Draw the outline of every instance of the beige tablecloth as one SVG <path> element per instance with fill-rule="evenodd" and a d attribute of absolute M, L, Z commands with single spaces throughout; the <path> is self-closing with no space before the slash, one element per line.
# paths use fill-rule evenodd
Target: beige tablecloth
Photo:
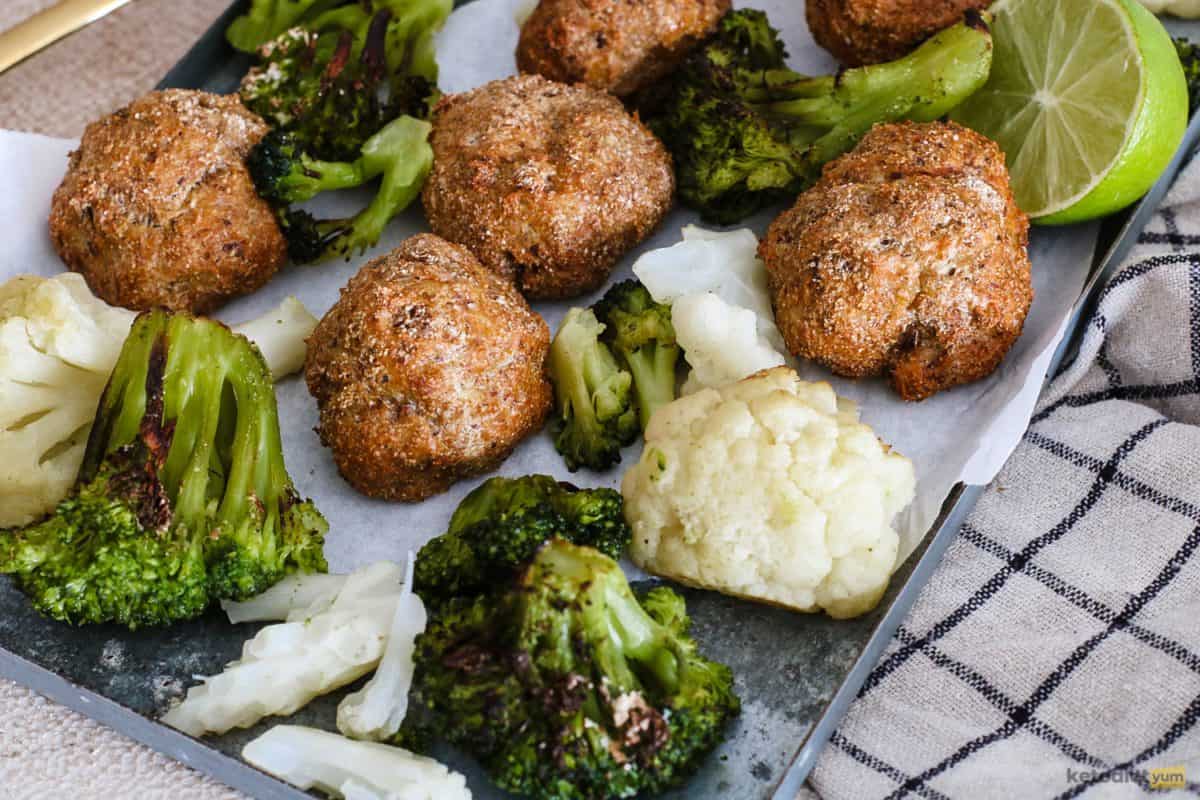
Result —
<path fill-rule="evenodd" d="M 152 88 L 228 4 L 231 0 L 133 0 L 131 4 L 0 75 L 0 128 L 32 131 L 55 136 L 78 137 L 86 123 Z M 10 682 L 0 679 L 0 797 L 13 800 L 110 800 L 128 798 L 143 800 L 234 800 L 242 795 L 106 728 Z M 0 29 L 5 29 L 52 4 L 53 0 L 0 0 Z"/>

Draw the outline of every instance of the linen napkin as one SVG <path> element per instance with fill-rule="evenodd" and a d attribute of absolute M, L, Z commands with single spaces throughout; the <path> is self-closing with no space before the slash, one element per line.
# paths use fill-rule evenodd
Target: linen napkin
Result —
<path fill-rule="evenodd" d="M 827 747 L 809 782 L 821 798 L 1010 798 L 1139 797 L 1165 789 L 1200 795 L 1200 525 L 1200 163 L 1199 158 L 1186 169 L 1124 265 L 1106 285 L 1074 359 L 1065 365 L 1044 395 L 1023 441 L 967 522 Z"/>

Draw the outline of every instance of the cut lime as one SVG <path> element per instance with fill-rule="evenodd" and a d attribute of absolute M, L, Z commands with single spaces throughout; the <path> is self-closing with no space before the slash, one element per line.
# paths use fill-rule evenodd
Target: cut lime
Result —
<path fill-rule="evenodd" d="M 993 138 L 1005 152 L 1018 205 L 1039 224 L 1063 224 L 1096 218 L 1123 208 L 1144 195 L 1165 168 L 1181 142 L 1188 122 L 1187 88 L 1173 42 L 1159 20 L 1133 0 L 1001 0 L 993 6 L 994 60 L 988 84 L 951 114 L 958 121 Z"/>

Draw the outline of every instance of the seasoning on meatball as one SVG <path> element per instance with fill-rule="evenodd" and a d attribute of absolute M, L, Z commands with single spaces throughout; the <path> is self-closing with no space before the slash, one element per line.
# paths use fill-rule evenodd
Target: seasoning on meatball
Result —
<path fill-rule="evenodd" d="M 790 351 L 851 378 L 887 373 L 896 391 L 906 400 L 922 400 L 941 390 L 989 376 L 1019 336 L 1033 297 L 1027 248 L 1028 220 L 1015 204 L 1001 150 L 988 138 L 952 123 L 877 125 L 852 152 L 828 164 L 820 181 L 772 224 L 759 248 L 766 265 L 777 322 Z"/>
<path fill-rule="evenodd" d="M 435 109 L 432 143 L 435 163 L 421 195 L 427 219 L 435 233 L 469 248 L 486 266 L 514 282 L 530 298 L 570 298 L 596 289 L 605 281 L 618 259 L 652 232 L 670 208 L 675 184 L 670 157 L 660 142 L 611 95 L 585 86 L 569 86 L 531 75 L 498 80 L 474 90 L 444 98 Z"/>
<path fill-rule="evenodd" d="M 331 450 L 340 473 L 355 488 L 367 496 L 414 502 L 444 491 L 459 479 L 491 470 L 510 454 L 519 441 L 542 426 L 554 397 L 545 366 L 550 344 L 549 328 L 512 285 L 483 267 L 468 250 L 427 233 L 411 237 L 390 253 L 370 261 L 352 278 L 309 339 L 305 373 L 310 393 L 317 399 L 320 411 L 318 434 Z"/>
<path fill-rule="evenodd" d="M 516 55 L 519 70 L 567 83 L 584 83 L 623 97 L 645 88 L 666 75 L 683 60 L 692 48 L 714 31 L 719 20 L 731 7 L 731 0 L 646 0 L 632 3 L 625 0 L 541 0 L 523 26 Z"/>
<path fill-rule="evenodd" d="M 52 242 L 68 268 L 82 274 L 94 293 L 109 303 L 136 310 L 158 307 L 207 314 L 231 298 L 257 290 L 286 262 L 286 244 L 271 207 L 258 196 L 243 159 L 267 131 L 267 125 L 234 97 L 184 90 L 152 92 L 86 128 L 79 148 L 71 154 L 66 176 L 54 195 L 49 223 Z"/>
<path fill-rule="evenodd" d="M 845 66 L 852 67 L 895 60 L 907 54 L 926 39 L 962 20 L 967 10 L 985 10 L 994 0 L 807 0 L 806 13 L 808 24 L 815 40 Z"/>

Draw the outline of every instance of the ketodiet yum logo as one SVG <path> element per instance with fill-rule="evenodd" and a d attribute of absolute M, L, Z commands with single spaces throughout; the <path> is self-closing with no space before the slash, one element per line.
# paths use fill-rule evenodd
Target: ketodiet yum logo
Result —
<path fill-rule="evenodd" d="M 1159 768 L 1092 771 L 1067 768 L 1067 778 L 1069 783 L 1099 783 L 1134 784 L 1147 787 L 1152 790 L 1168 790 L 1186 788 L 1186 768 L 1181 766 Z"/>

